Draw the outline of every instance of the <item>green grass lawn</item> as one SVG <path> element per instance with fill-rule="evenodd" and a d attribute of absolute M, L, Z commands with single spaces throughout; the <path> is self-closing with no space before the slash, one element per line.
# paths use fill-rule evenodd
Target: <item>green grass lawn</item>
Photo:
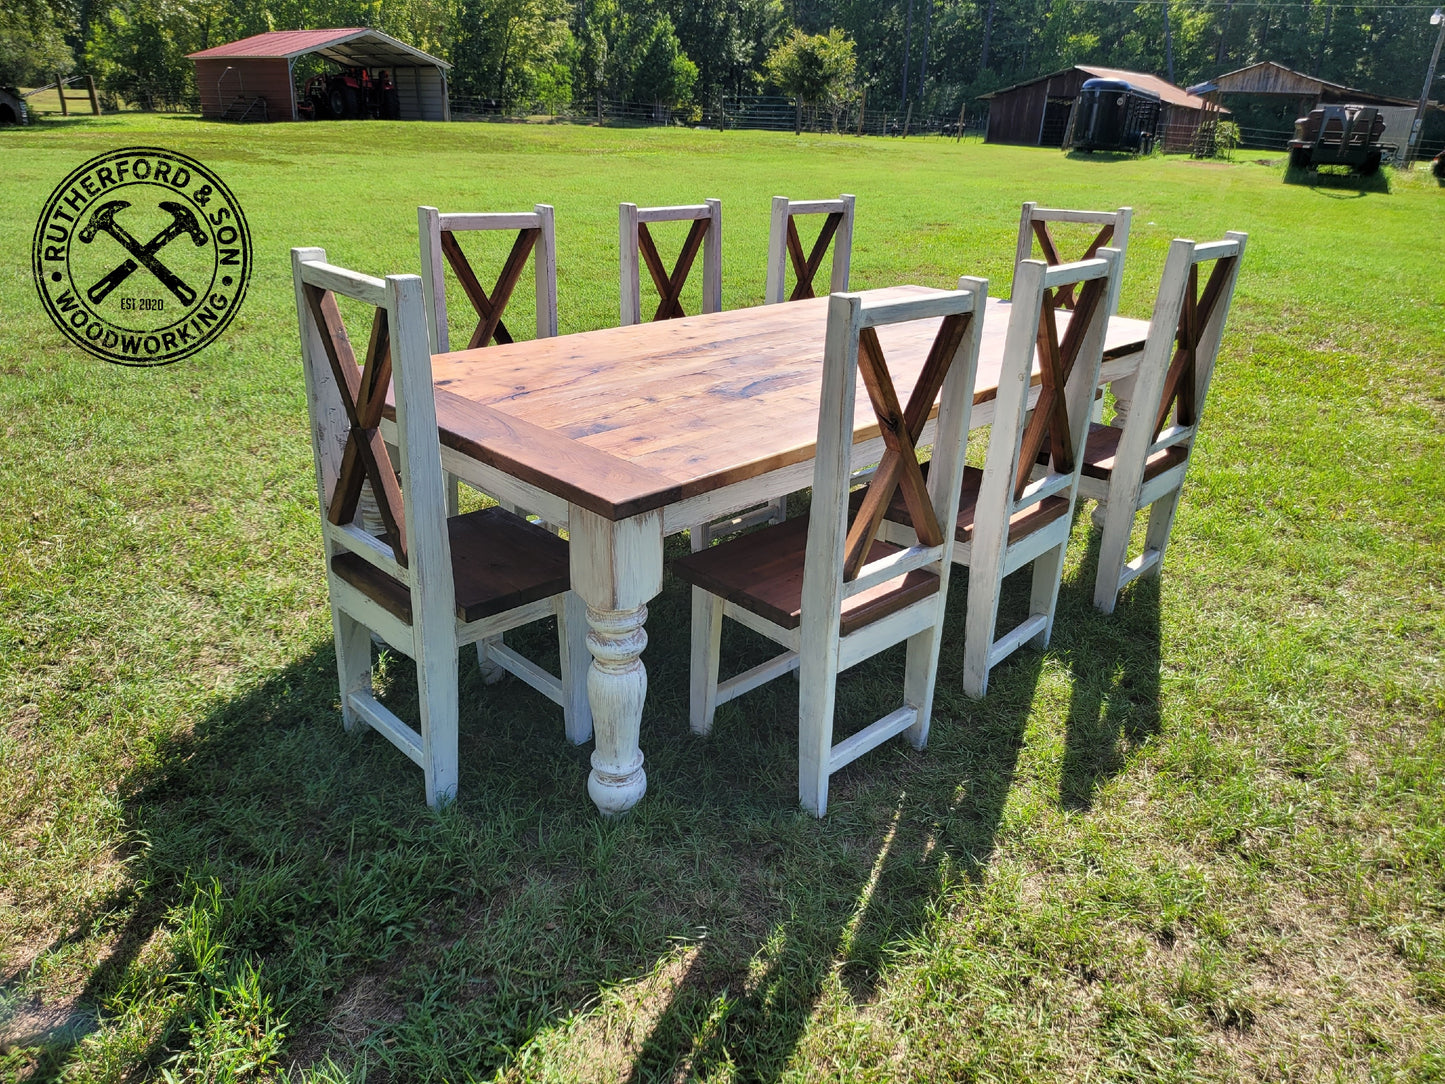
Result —
<path fill-rule="evenodd" d="M 1072 160 L 1056 152 L 937 141 L 477 124 L 215 125 L 181 117 L 110 117 L 0 132 L 0 558 L 0 1077 L 24 1080 L 247 1079 L 518 1081 L 1384 1080 L 1445 1078 L 1445 697 L 1441 660 L 1445 531 L 1445 193 L 1422 171 L 1367 186 L 1284 184 L 1280 161 Z M 617 205 L 723 200 L 725 305 L 761 301 L 770 196 L 814 197 L 858 194 L 853 285 L 950 284 L 967 272 L 1007 295 L 1020 202 L 1136 210 L 1120 311 L 1147 317 L 1169 238 L 1251 233 L 1231 324 L 1162 582 L 1135 584 L 1111 619 L 1090 608 L 1097 533 L 1079 516 L 1052 647 L 1004 663 L 981 703 L 960 695 L 964 576 L 958 576 L 929 749 L 892 742 L 835 777 L 826 821 L 795 811 L 796 685 L 785 679 L 724 707 L 709 741 L 687 732 L 687 594 L 672 580 L 650 607 L 649 694 L 642 727 L 650 793 L 626 818 L 603 823 L 584 794 L 588 751 L 564 742 L 559 711 L 516 681 L 489 688 L 464 660 L 460 801 L 440 814 L 424 808 L 420 771 L 377 735 L 346 736 L 340 723 L 287 249 L 321 244 L 335 262 L 376 273 L 417 271 L 416 204 L 466 211 L 556 205 L 562 331 L 616 323 Z M 129 370 L 83 356 L 46 321 L 29 277 L 30 233 L 49 190 L 84 158 L 124 144 L 164 145 L 217 169 L 248 211 L 258 262 L 245 307 L 219 346 L 165 369 Z M 841 689 L 843 722 L 870 719 L 895 695 L 903 661 L 896 651 L 850 672 Z M 383 662 L 385 696 L 406 713 L 416 689 L 406 660 Z M 726 642 L 737 660 L 758 650 L 741 632 Z M 518 639 L 545 653 L 547 630 Z"/>

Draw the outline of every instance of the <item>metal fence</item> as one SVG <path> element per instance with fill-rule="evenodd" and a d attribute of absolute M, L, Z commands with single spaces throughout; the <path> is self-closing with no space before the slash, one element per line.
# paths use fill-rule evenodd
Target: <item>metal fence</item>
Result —
<path fill-rule="evenodd" d="M 495 99 L 455 96 L 451 100 L 452 116 L 459 119 L 520 119 L 525 117 L 550 116 L 560 121 L 595 122 L 643 126 L 682 126 L 729 130 L 793 131 L 796 125 L 806 132 L 860 135 L 982 137 L 986 113 L 981 110 L 967 117 L 961 131 L 958 113 L 926 113 L 909 109 L 864 109 L 861 102 L 839 107 L 805 106 L 800 117 L 794 100 L 775 96 L 716 97 L 705 105 L 673 109 L 653 104 L 602 98 L 575 102 L 565 109 L 557 110 L 554 103 L 504 103 Z"/>

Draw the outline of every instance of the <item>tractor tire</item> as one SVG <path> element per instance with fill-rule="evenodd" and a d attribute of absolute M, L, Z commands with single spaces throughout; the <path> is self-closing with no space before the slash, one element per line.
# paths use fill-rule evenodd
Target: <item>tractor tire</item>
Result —
<path fill-rule="evenodd" d="M 395 120 L 400 119 L 399 93 L 393 88 L 382 91 L 381 110 L 382 119 Z"/>
<path fill-rule="evenodd" d="M 345 90 L 346 113 L 347 119 L 360 119 L 365 115 L 362 109 L 360 96 L 356 88 L 348 86 Z"/>
<path fill-rule="evenodd" d="M 313 106 L 315 120 L 321 120 L 331 119 L 332 113 L 328 96 L 318 91 L 312 94 L 310 100 Z"/>
<path fill-rule="evenodd" d="M 1297 147 L 1291 149 L 1290 153 L 1289 162 L 1290 167 L 1297 170 L 1309 170 L 1311 163 L 1311 151 L 1307 148 Z"/>
<path fill-rule="evenodd" d="M 1381 163 L 1381 152 L 1377 151 L 1372 151 L 1358 169 L 1362 176 L 1372 176 L 1378 173 Z"/>
<path fill-rule="evenodd" d="M 338 85 L 330 88 L 328 96 L 329 108 L 329 116 L 333 119 L 348 119 L 351 115 L 348 109 L 348 100 L 346 88 Z"/>

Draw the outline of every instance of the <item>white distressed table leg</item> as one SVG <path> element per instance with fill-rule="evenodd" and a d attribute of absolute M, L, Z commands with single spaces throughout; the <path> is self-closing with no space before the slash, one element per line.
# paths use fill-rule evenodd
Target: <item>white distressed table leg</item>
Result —
<path fill-rule="evenodd" d="M 587 605 L 587 646 L 593 658 L 586 678 L 595 742 L 587 793 L 603 815 L 616 815 L 636 805 L 647 789 L 639 741 L 640 725 L 647 684 L 645 668 L 639 656 L 646 645 L 646 602 L 661 590 L 663 562 L 661 513 L 653 512 L 615 522 L 575 506 L 570 510 L 569 523 L 572 587 Z"/>

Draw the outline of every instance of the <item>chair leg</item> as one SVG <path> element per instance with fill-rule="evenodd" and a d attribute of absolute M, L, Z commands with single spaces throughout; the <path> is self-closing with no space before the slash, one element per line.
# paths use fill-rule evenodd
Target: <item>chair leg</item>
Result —
<path fill-rule="evenodd" d="M 937 675 L 941 638 L 939 625 L 909 637 L 907 642 L 904 681 L 904 703 L 917 709 L 917 721 L 904 733 L 913 748 L 920 750 L 926 747 L 931 724 L 931 711 Z"/>
<path fill-rule="evenodd" d="M 827 812 L 829 772 L 836 693 L 837 669 L 830 652 L 811 650 L 803 644 L 799 682 L 799 802 L 805 810 L 820 818 Z"/>
<path fill-rule="evenodd" d="M 710 543 L 710 525 L 706 523 L 696 524 L 689 528 L 689 533 L 691 552 L 695 553 L 706 549 Z"/>
<path fill-rule="evenodd" d="M 774 525 L 782 523 L 787 519 L 787 496 L 785 495 L 774 499 L 767 504 L 770 514 L 768 523 Z"/>
<path fill-rule="evenodd" d="M 425 780 L 426 802 L 434 808 L 455 798 L 459 771 L 458 736 L 459 695 L 456 645 L 454 641 L 449 644 L 432 644 L 417 660 L 422 746 L 422 764 Z"/>
<path fill-rule="evenodd" d="M 1100 547 L 1094 597 L 1094 607 L 1104 614 L 1112 613 L 1116 605 L 1122 573 L 1127 560 L 1127 553 L 1135 515 L 1131 502 L 1117 499 L 1108 502 Z"/>
<path fill-rule="evenodd" d="M 700 587 L 692 587 L 690 689 L 689 712 L 690 729 L 696 734 L 706 736 L 711 732 L 716 709 L 720 658 L 720 640 L 724 605 L 721 599 Z"/>
<path fill-rule="evenodd" d="M 966 695 L 976 699 L 981 698 L 986 694 L 989 674 L 989 657 L 993 648 L 1001 586 L 997 577 L 990 577 L 988 583 L 982 582 L 977 569 L 971 568 L 967 596 L 965 628 L 963 689 Z"/>
<path fill-rule="evenodd" d="M 1066 540 L 1058 546 L 1038 556 L 1033 562 L 1033 573 L 1031 593 L 1030 616 L 1042 614 L 1046 618 L 1043 630 L 1028 642 L 1038 650 L 1046 649 L 1050 641 L 1060 587 L 1067 544 Z"/>
<path fill-rule="evenodd" d="M 365 722 L 355 713 L 350 704 L 350 695 L 360 692 L 372 693 L 371 645 L 372 639 L 370 629 L 336 608 L 332 610 L 342 714 L 344 729 L 349 732 L 359 724 L 365 726 Z"/>
<path fill-rule="evenodd" d="M 568 591 L 559 603 L 557 612 L 564 724 L 566 738 L 577 746 L 589 740 L 592 734 L 592 720 L 587 688 L 587 677 L 592 657 L 587 647 L 586 640 L 588 628 L 585 613 L 585 603 L 574 591 Z"/>
<path fill-rule="evenodd" d="M 1177 489 L 1160 498 L 1150 506 L 1147 524 L 1145 550 L 1157 550 L 1160 558 L 1144 575 L 1154 577 L 1160 576 L 1165 553 L 1181 494 L 1181 489 Z"/>
<path fill-rule="evenodd" d="M 488 644 L 502 644 L 501 634 L 477 641 L 476 646 L 479 667 L 483 682 L 489 685 L 499 683 L 506 674 L 506 670 L 500 663 L 489 657 L 488 652 Z"/>
<path fill-rule="evenodd" d="M 446 513 L 449 518 L 459 515 L 460 481 L 457 476 L 447 472 L 445 476 L 446 504 Z"/>

